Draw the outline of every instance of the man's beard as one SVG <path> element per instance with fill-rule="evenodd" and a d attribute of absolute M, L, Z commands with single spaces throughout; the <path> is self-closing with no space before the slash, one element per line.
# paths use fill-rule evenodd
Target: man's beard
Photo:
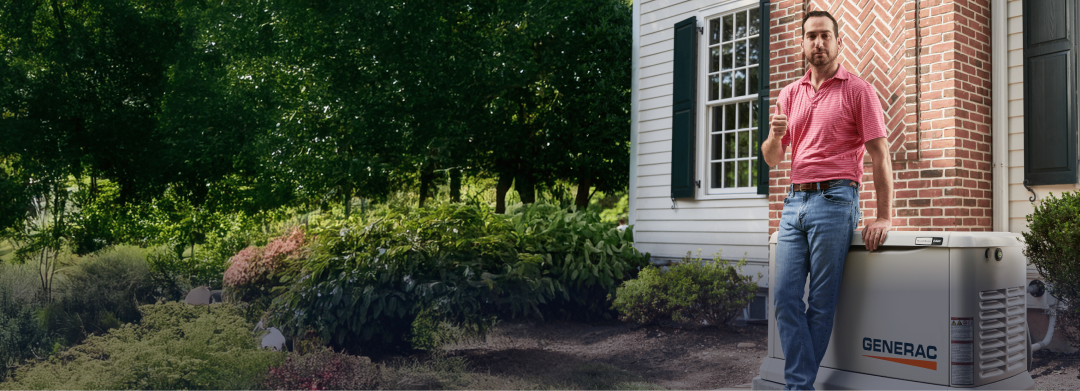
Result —
<path fill-rule="evenodd" d="M 828 64 L 833 61 L 834 57 L 830 56 L 830 54 L 827 50 L 825 51 L 812 53 L 809 57 L 809 61 L 811 65 L 816 66 L 823 66 Z M 817 54 L 822 54 L 822 56 L 818 56 Z"/>

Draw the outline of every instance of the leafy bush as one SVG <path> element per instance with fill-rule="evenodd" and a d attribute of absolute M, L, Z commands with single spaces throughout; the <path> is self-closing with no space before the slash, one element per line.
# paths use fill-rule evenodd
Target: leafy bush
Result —
<path fill-rule="evenodd" d="M 224 259 L 220 261 L 198 257 L 181 257 L 171 250 L 163 247 L 154 250 L 147 256 L 146 260 L 151 272 L 151 276 L 156 286 L 162 291 L 168 293 L 167 300 L 180 300 L 193 288 L 205 285 L 214 289 L 222 286 L 221 279 L 226 267 Z"/>
<path fill-rule="evenodd" d="M 641 273 L 641 278 L 624 283 L 618 290 L 612 306 L 622 314 L 621 320 L 649 324 L 668 316 L 679 323 L 704 322 L 716 327 L 725 327 L 753 298 L 758 288 L 752 277 L 739 274 L 739 269 L 746 264 L 744 259 L 734 265 L 718 256 L 711 262 L 704 262 L 700 258 L 692 259 L 689 252 L 681 263 L 662 274 L 656 269 L 649 269 Z"/>
<path fill-rule="evenodd" d="M 161 296 L 161 292 L 156 291 L 142 250 L 134 247 L 119 247 L 90 257 L 66 271 L 67 277 L 59 289 L 61 293 L 59 300 L 44 309 L 41 316 L 50 331 L 61 336 L 70 344 L 76 343 L 89 334 L 101 334 L 123 323 L 137 322 L 141 316 L 137 306 L 156 302 Z"/>
<path fill-rule="evenodd" d="M 1035 211 L 1027 217 L 1029 231 L 1023 234 L 1026 245 L 1024 254 L 1046 280 L 1051 294 L 1067 303 L 1067 307 L 1059 312 L 1058 319 L 1062 322 L 1064 333 L 1072 344 L 1080 347 L 1080 306 L 1080 192 L 1065 192 L 1058 199 L 1051 194 L 1035 207 Z"/>
<path fill-rule="evenodd" d="M 632 245 L 632 228 L 622 231 L 615 229 L 615 225 L 602 221 L 598 214 L 587 211 L 572 212 L 549 205 L 534 204 L 512 208 L 508 211 L 507 218 L 514 230 L 518 251 L 541 254 L 550 266 L 550 273 L 565 289 L 559 297 L 541 306 L 544 315 L 584 320 L 599 318 L 612 318 L 618 314 L 610 311 L 607 299 L 622 281 L 636 277 L 639 269 L 648 265 L 649 254 L 641 254 Z"/>
<path fill-rule="evenodd" d="M 304 251 L 305 238 L 303 230 L 296 228 L 289 233 L 270 242 L 263 248 L 249 246 L 229 259 L 229 266 L 223 277 L 224 285 L 232 290 L 242 292 L 255 290 L 263 291 L 271 287 L 273 274 L 283 267 L 286 261 L 296 261 Z"/>
<path fill-rule="evenodd" d="M 35 314 L 44 303 L 40 290 L 37 272 L 32 265 L 12 265 L 0 263 L 0 380 L 6 378 L 10 365 L 16 365 L 23 360 L 47 353 L 51 343 L 46 331 L 39 323 Z"/>
<path fill-rule="evenodd" d="M 251 334 L 252 325 L 244 320 L 238 307 L 229 305 L 193 306 L 173 302 L 139 307 L 143 316 L 141 325 L 127 324 L 101 336 L 91 336 L 83 343 L 48 359 L 17 370 L 13 381 L 0 384 L 3 389 L 249 389 L 259 385 L 270 367 L 283 361 L 282 353 L 259 349 L 259 341 Z"/>
<path fill-rule="evenodd" d="M 277 323 L 296 333 L 317 329 L 324 339 L 337 347 L 372 350 L 409 348 L 413 323 L 422 310 L 430 310 L 441 320 L 481 332 L 496 314 L 519 316 L 535 313 L 536 305 L 554 296 L 557 282 L 544 275 L 545 259 L 539 255 L 520 253 L 514 247 L 515 239 L 503 219 L 472 206 L 445 204 L 440 207 L 399 211 L 367 226 L 361 226 L 358 219 L 333 222 L 316 228 L 310 256 L 300 262 L 300 268 L 285 275 L 292 282 L 275 300 Z"/>
<path fill-rule="evenodd" d="M 264 388 L 270 390 L 355 390 L 376 389 L 379 377 L 378 370 L 367 357 L 353 356 L 325 349 L 303 355 L 291 353 L 280 366 L 271 368 L 263 383 Z"/>

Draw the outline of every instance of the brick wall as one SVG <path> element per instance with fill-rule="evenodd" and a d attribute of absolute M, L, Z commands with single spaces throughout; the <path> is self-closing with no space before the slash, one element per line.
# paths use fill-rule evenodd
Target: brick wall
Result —
<path fill-rule="evenodd" d="M 801 23 L 804 12 L 820 9 L 830 11 L 840 22 L 840 36 L 844 43 L 840 56 L 844 67 L 876 87 L 889 132 L 888 139 L 893 158 L 895 196 L 893 226 L 898 230 L 990 231 L 992 227 L 990 82 L 991 78 L 990 17 L 989 0 L 896 0 L 788 0 L 771 3 L 770 52 L 770 94 L 775 99 L 783 87 L 801 78 L 807 69 L 801 54 Z M 790 175 L 790 161 L 786 160 L 770 170 L 770 234 L 777 229 Z M 867 156 L 861 203 L 864 219 L 876 217 L 877 207 L 871 167 Z M 916 10 L 920 37 L 916 38 Z"/>

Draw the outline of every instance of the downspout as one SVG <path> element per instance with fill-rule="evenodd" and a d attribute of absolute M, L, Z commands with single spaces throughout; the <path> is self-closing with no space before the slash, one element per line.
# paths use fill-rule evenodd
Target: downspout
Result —
<path fill-rule="evenodd" d="M 991 5 L 992 57 L 992 86 L 991 90 L 992 110 L 992 160 L 993 164 L 992 201 L 993 230 L 999 232 L 1009 232 L 1009 150 L 1008 71 L 1008 21 L 1007 0 L 993 0 Z"/>
<path fill-rule="evenodd" d="M 632 6 L 632 53 L 631 64 L 632 68 L 631 87 L 630 154 L 628 196 L 628 224 L 633 226 L 636 222 L 637 192 L 637 184 L 638 138 L 639 80 L 640 14 L 640 0 L 634 0 Z"/>

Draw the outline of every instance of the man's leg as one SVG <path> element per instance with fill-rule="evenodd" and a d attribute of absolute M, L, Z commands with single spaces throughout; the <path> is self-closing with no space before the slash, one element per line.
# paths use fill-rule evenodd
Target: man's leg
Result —
<path fill-rule="evenodd" d="M 801 192 L 789 192 L 781 217 L 775 260 L 774 308 L 776 325 L 785 357 L 785 389 L 812 389 L 817 368 L 810 330 L 808 326 L 803 299 L 806 280 L 810 267 L 810 250 L 808 238 L 801 221 L 806 211 L 806 198 L 811 193 Z"/>
<path fill-rule="evenodd" d="M 837 301 L 847 254 L 859 217 L 858 200 L 858 188 L 846 187 L 832 188 L 817 194 L 807 202 L 809 211 L 804 218 L 810 249 L 810 281 L 806 319 L 813 348 L 815 374 L 823 358 L 829 343 L 833 326 Z"/>

